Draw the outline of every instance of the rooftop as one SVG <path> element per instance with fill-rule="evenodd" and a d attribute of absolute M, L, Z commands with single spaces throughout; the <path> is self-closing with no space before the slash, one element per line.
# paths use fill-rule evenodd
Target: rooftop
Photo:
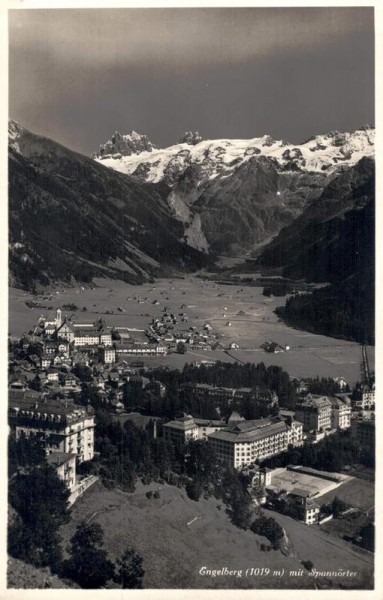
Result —
<path fill-rule="evenodd" d="M 70 418 L 70 420 L 73 420 L 86 417 L 89 414 L 85 407 L 77 405 L 70 401 L 63 401 L 51 398 L 44 398 L 40 399 L 32 398 L 26 393 L 24 396 L 16 399 L 11 397 L 9 399 L 9 409 L 15 416 L 21 411 L 32 414 L 27 416 L 31 416 L 35 414 L 52 415 Z"/>
<path fill-rule="evenodd" d="M 75 337 L 88 337 L 90 336 L 97 337 L 101 334 L 100 333 L 98 330 L 88 328 L 90 329 L 76 329 L 75 333 Z"/>
<path fill-rule="evenodd" d="M 185 417 L 183 418 L 178 420 L 174 420 L 164 424 L 164 427 L 169 427 L 169 428 L 178 430 L 183 431 L 187 431 L 193 429 L 197 427 L 196 423 L 193 418 L 189 418 Z"/>
<path fill-rule="evenodd" d="M 36 391 L 31 389 L 24 390 L 18 389 L 10 389 L 8 392 L 8 396 L 10 401 L 14 400 L 14 401 L 18 400 L 27 399 L 31 402 L 35 402 L 39 400 L 42 396 L 41 392 Z"/>
<path fill-rule="evenodd" d="M 336 488 L 343 483 L 351 479 L 349 476 L 336 473 L 332 473 L 324 471 L 318 471 L 307 467 L 297 466 L 293 468 L 290 467 L 274 469 L 271 475 L 271 484 L 274 489 L 287 491 L 287 493 L 294 492 L 301 490 L 310 491 L 309 497 L 319 497 Z"/>
<path fill-rule="evenodd" d="M 195 418 L 194 420 L 197 425 L 201 427 L 205 426 L 218 427 L 226 427 L 226 422 L 221 420 L 212 420 Z"/>
<path fill-rule="evenodd" d="M 268 424 L 258 427 L 254 425 L 251 427 L 251 422 L 244 422 L 245 430 L 243 431 L 240 427 L 242 423 L 232 429 L 227 428 L 213 433 L 208 436 L 209 438 L 238 443 L 244 442 L 247 443 L 254 442 L 273 435 L 287 431 L 287 427 L 284 421 L 275 422 L 271 423 L 269 420 Z"/>
<path fill-rule="evenodd" d="M 330 399 L 331 405 L 333 408 L 348 408 L 349 406 L 347 403 L 340 398 L 335 397 L 331 397 Z"/>
<path fill-rule="evenodd" d="M 301 407 L 324 408 L 329 408 L 331 407 L 331 403 L 328 397 L 326 396 L 314 395 L 310 394 L 305 398 L 304 402 L 297 407 L 297 411 Z"/>
<path fill-rule="evenodd" d="M 299 496 L 297 497 L 307 498 L 313 495 L 313 492 L 310 490 L 299 488 L 293 488 L 289 493 L 290 495 Z"/>
<path fill-rule="evenodd" d="M 54 452 L 46 457 L 47 462 L 53 466 L 58 467 L 63 465 L 68 462 L 73 458 L 76 457 L 76 454 L 67 453 L 61 452 Z"/>

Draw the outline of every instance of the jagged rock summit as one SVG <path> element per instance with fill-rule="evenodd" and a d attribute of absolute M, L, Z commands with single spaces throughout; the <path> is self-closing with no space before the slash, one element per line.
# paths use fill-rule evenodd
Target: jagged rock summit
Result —
<path fill-rule="evenodd" d="M 193 132 L 191 131 L 186 131 L 178 143 L 183 144 L 185 143 L 191 145 L 195 145 L 199 143 L 203 140 L 202 136 L 200 135 L 198 131 Z"/>
<path fill-rule="evenodd" d="M 158 148 L 150 140 L 147 135 L 138 133 L 134 130 L 124 135 L 117 131 L 116 130 L 109 140 L 103 145 L 100 145 L 99 150 L 92 155 L 92 158 L 99 159 L 104 159 L 108 157 L 114 157 L 119 158 L 139 154 L 143 152 L 151 152 Z"/>
<path fill-rule="evenodd" d="M 364 156 L 374 156 L 375 130 L 368 124 L 352 132 L 333 131 L 327 134 L 315 135 L 300 144 L 292 144 L 282 140 L 275 140 L 270 135 L 248 139 L 229 139 L 203 140 L 198 132 L 185 132 L 179 143 L 166 148 L 156 148 L 147 137 L 133 132 L 123 136 L 116 132 L 106 144 L 100 147 L 100 151 L 92 156 L 97 160 L 102 161 L 104 165 L 138 178 L 142 181 L 153 182 L 165 181 L 169 185 L 191 165 L 196 164 L 207 168 L 209 179 L 232 172 L 241 164 L 248 161 L 253 156 L 262 155 L 275 160 L 280 170 L 288 171 L 321 172 L 330 173 L 337 170 L 340 165 L 353 166 Z"/>

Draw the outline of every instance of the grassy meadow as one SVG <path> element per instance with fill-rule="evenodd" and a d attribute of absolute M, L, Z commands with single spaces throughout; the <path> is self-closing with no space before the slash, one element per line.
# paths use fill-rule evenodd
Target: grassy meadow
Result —
<path fill-rule="evenodd" d="M 293 329 L 280 322 L 273 310 L 284 302 L 283 298 L 268 298 L 262 295 L 262 288 L 236 285 L 221 285 L 192 276 L 183 278 L 161 279 L 152 284 L 136 286 L 113 280 L 97 279 L 93 287 L 71 287 L 57 286 L 36 295 L 17 289 L 11 288 L 9 292 L 9 333 L 13 336 L 19 336 L 31 329 L 41 314 L 52 314 L 60 307 L 67 316 L 75 315 L 77 321 L 90 321 L 102 316 L 109 326 L 125 326 L 141 329 L 147 328 L 152 317 L 159 317 L 166 308 L 177 315 L 182 312 L 188 313 L 189 323 L 180 323 L 179 328 L 192 326 L 201 327 L 208 321 L 217 335 L 220 346 L 216 351 L 206 352 L 201 350 L 191 351 L 184 355 L 173 354 L 166 357 L 147 357 L 144 362 L 149 366 L 169 365 L 174 368 L 182 368 L 185 362 L 208 360 L 239 361 L 279 365 L 296 377 L 329 377 L 344 376 L 351 385 L 359 379 L 360 346 L 354 343 Z M 291 346 L 288 352 L 273 354 L 266 353 L 259 347 L 266 341 L 274 341 L 281 345 Z M 64 304 L 73 304 L 79 308 L 73 313 L 62 308 Z M 368 350 L 371 368 L 374 366 L 374 352 L 372 346 Z M 239 345 L 239 350 L 224 351 L 233 342 Z M 25 304 L 31 301 L 37 302 L 41 306 L 30 308 Z"/>

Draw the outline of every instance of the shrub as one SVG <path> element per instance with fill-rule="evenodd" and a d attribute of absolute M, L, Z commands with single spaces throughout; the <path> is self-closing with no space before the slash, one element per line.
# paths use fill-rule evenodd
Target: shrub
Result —
<path fill-rule="evenodd" d="M 346 503 L 338 498 L 336 495 L 331 504 L 332 511 L 335 517 L 339 516 L 347 507 Z"/>
<path fill-rule="evenodd" d="M 63 309 L 69 311 L 77 311 L 78 309 L 77 305 L 76 305 L 73 303 L 68 303 L 63 305 Z"/>
<path fill-rule="evenodd" d="M 193 481 L 189 481 L 186 485 L 186 492 L 189 498 L 195 501 L 199 501 L 200 498 L 202 493 L 202 486 L 198 483 L 200 482 Z"/>
<path fill-rule="evenodd" d="M 143 559 L 133 548 L 129 547 L 125 549 L 125 551 L 121 558 L 117 560 L 118 572 L 115 580 L 120 583 L 123 589 L 142 589 L 143 587 L 142 580 L 145 572 L 142 567 Z"/>
<path fill-rule="evenodd" d="M 267 538 L 271 542 L 273 549 L 278 549 L 284 536 L 284 530 L 272 517 L 268 518 L 262 515 L 258 519 L 254 520 L 250 528 L 252 532 L 261 535 Z"/>
<path fill-rule="evenodd" d="M 242 529 L 247 529 L 250 527 L 252 514 L 252 508 L 249 500 L 244 496 L 239 495 L 231 500 L 231 520 L 233 524 Z"/>
<path fill-rule="evenodd" d="M 187 348 L 184 342 L 178 342 L 177 347 L 177 353 L 181 354 L 185 354 L 187 352 Z"/>

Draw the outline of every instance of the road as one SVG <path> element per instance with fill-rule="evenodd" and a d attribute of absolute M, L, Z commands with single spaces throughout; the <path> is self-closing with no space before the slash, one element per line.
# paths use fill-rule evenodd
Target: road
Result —
<path fill-rule="evenodd" d="M 285 515 L 265 509 L 264 512 L 269 517 L 273 517 L 285 530 L 296 552 L 301 560 L 311 560 L 318 570 L 332 570 L 340 568 L 353 570 L 360 574 L 364 571 L 373 568 L 373 563 L 374 559 L 373 554 L 366 551 L 356 549 L 348 543 L 325 532 L 320 530 L 317 525 L 308 526 Z"/>

